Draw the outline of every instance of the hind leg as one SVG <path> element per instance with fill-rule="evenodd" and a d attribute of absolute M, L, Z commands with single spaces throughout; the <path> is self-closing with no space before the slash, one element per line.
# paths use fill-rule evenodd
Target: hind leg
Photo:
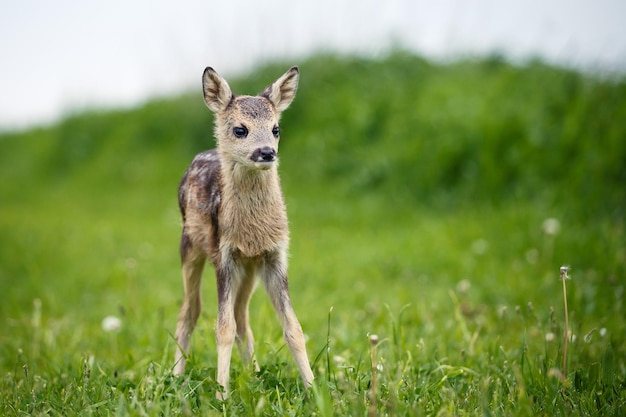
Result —
<path fill-rule="evenodd" d="M 182 305 L 179 313 L 176 334 L 176 339 L 178 346 L 176 352 L 175 366 L 173 373 L 178 376 L 184 372 L 189 346 L 190 338 L 196 324 L 201 311 L 201 278 L 206 259 L 206 254 L 200 249 L 193 247 L 184 230 L 181 242 L 181 250 L 182 270 L 184 286 L 184 296 Z"/>

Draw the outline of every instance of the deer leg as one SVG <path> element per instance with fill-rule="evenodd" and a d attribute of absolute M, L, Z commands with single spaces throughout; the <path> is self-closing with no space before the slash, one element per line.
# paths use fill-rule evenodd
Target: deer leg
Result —
<path fill-rule="evenodd" d="M 301 326 L 296 316 L 291 303 L 289 295 L 286 268 L 286 263 L 276 259 L 267 261 L 263 276 L 263 280 L 274 307 L 280 319 L 282 325 L 284 338 L 296 362 L 305 386 L 310 387 L 314 378 L 310 366 L 306 351 L 304 336 Z"/>
<path fill-rule="evenodd" d="M 178 346 L 176 352 L 175 366 L 173 372 L 177 376 L 184 372 L 189 345 L 191 335 L 194 329 L 201 311 L 201 278 L 206 258 L 205 253 L 193 247 L 184 231 L 181 243 L 181 250 L 182 270 L 184 285 L 184 299 L 179 313 L 176 334 L 176 339 Z"/>
<path fill-rule="evenodd" d="M 248 272 L 240 287 L 235 299 L 234 310 L 236 325 L 236 342 L 244 363 L 248 364 L 252 361 L 255 371 L 259 372 L 259 367 L 254 355 L 254 337 L 249 322 L 249 302 L 256 286 L 256 277 L 254 274 L 255 271 L 248 271 Z"/>
<path fill-rule="evenodd" d="M 239 289 L 241 273 L 237 267 L 231 264 L 218 269 L 217 274 L 218 315 L 216 325 L 216 336 L 218 363 L 217 376 L 217 381 L 223 388 L 223 392 L 217 392 L 217 399 L 223 400 L 227 398 L 229 394 L 229 375 L 232 350 L 236 335 L 236 324 L 234 312 L 234 299 Z"/>

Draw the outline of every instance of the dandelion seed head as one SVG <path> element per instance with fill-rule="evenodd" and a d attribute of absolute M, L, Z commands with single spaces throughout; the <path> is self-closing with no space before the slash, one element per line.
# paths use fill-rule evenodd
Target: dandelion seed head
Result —
<path fill-rule="evenodd" d="M 122 325 L 122 324 L 121 320 L 117 317 L 113 316 L 106 316 L 102 321 L 101 325 L 102 329 L 106 332 L 116 332 L 120 330 Z"/>
<path fill-rule="evenodd" d="M 468 279 L 464 279 L 460 281 L 456 284 L 456 289 L 459 294 L 464 295 L 468 293 L 471 287 L 471 283 Z"/>
<path fill-rule="evenodd" d="M 551 342 L 555 340 L 555 334 L 551 332 L 547 332 L 545 335 L 545 341 L 547 342 Z"/>
<path fill-rule="evenodd" d="M 601 328 L 599 331 L 599 335 L 602 337 L 604 337 L 607 333 L 607 332 L 606 328 Z"/>
<path fill-rule="evenodd" d="M 554 236 L 559 233 L 560 227 L 560 223 L 558 219 L 554 218 L 548 218 L 543 221 L 542 225 L 542 229 L 545 234 L 550 236 Z"/>

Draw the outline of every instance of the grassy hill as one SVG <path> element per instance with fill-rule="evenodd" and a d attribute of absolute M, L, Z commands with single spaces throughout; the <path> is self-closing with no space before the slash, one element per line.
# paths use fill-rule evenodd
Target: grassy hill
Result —
<path fill-rule="evenodd" d="M 397 415 L 560 414 L 620 415 L 626 408 L 625 313 L 626 237 L 624 227 L 626 199 L 626 79 L 604 79 L 534 62 L 516 67 L 497 57 L 438 64 L 401 51 L 380 59 L 320 55 L 300 63 L 301 83 L 294 105 L 283 115 L 280 170 L 292 231 L 290 270 L 293 303 L 309 338 L 308 348 L 318 383 L 309 401 L 301 390 L 294 365 L 283 344 L 279 325 L 263 290 L 254 297 L 251 309 L 262 379 L 243 369 L 235 353 L 233 367 L 233 399 L 223 405 L 215 400 L 214 281 L 210 267 L 205 274 L 203 314 L 193 340 L 189 374 L 180 380 L 170 376 L 174 347 L 172 337 L 182 292 L 177 251 L 180 225 L 176 201 L 177 183 L 195 153 L 213 146 L 211 114 L 202 102 L 201 88 L 182 96 L 151 101 L 136 109 L 92 111 L 70 116 L 52 126 L 0 135 L 0 359 L 0 409 L 4 415 L 87 414 L 151 415 L 191 413 L 365 415 L 371 374 L 368 334 L 377 333 L 383 340 L 376 352 L 380 363 L 377 410 Z M 293 63 L 275 63 L 230 83 L 235 93 L 255 94 Z M 563 356 L 563 299 L 559 266 L 572 265 L 568 289 L 570 341 L 567 374 L 559 378 Z M 103 332 L 100 321 L 109 314 L 122 318 L 122 329 L 116 333 Z"/>

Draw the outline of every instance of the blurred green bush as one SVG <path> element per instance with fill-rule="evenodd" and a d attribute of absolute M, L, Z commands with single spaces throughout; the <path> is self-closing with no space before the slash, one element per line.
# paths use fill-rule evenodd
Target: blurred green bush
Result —
<path fill-rule="evenodd" d="M 300 63 L 302 77 L 297 99 L 284 116 L 281 150 L 284 186 L 306 192 L 307 187 L 329 186 L 347 196 L 371 194 L 395 203 L 445 206 L 480 200 L 495 204 L 513 199 L 529 199 L 577 202 L 578 215 L 586 216 L 601 212 L 622 218 L 626 194 L 626 80 L 587 75 L 535 61 L 516 67 L 497 56 L 439 64 L 399 50 L 377 60 L 351 56 L 317 55 Z M 54 126 L 0 135 L 0 169 L 5 179 L 0 189 L 5 198 L 18 194 L 34 178 L 54 179 L 80 177 L 93 186 L 116 189 L 121 184 L 150 183 L 153 187 L 179 178 L 194 153 L 213 146 L 211 114 L 202 103 L 200 83 L 195 91 L 176 98 L 155 100 L 133 110 L 92 111 L 67 117 Z M 281 74 L 291 64 L 269 64 L 243 80 L 231 80 L 236 93 L 254 94 Z"/>

